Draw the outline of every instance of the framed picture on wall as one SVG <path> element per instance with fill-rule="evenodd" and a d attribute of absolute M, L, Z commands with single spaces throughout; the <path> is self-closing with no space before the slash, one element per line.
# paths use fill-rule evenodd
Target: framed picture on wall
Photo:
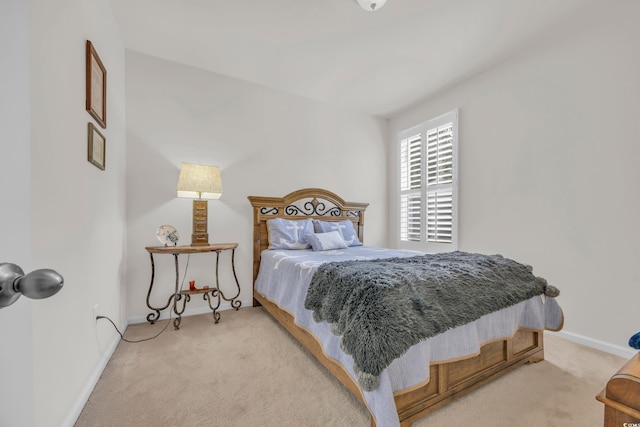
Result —
<path fill-rule="evenodd" d="M 88 122 L 88 161 L 90 162 L 100 169 L 105 171 L 106 161 L 106 139 L 93 124 L 94 123 Z"/>
<path fill-rule="evenodd" d="M 86 110 L 97 122 L 102 128 L 106 128 L 106 94 L 107 72 L 94 47 L 90 40 L 86 40 Z"/>

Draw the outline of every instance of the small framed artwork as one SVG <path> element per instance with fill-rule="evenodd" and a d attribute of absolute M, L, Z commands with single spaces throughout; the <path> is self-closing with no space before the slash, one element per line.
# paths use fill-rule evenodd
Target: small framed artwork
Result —
<path fill-rule="evenodd" d="M 90 162 L 100 169 L 105 171 L 106 157 L 106 139 L 90 121 L 88 124 L 88 161 Z"/>
<path fill-rule="evenodd" d="M 106 128 L 106 94 L 107 72 L 94 47 L 90 40 L 86 40 L 86 110 L 98 123 L 102 128 Z"/>

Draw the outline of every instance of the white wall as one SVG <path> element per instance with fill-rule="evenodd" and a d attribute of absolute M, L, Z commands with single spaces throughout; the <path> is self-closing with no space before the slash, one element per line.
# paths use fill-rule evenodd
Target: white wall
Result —
<path fill-rule="evenodd" d="M 460 250 L 500 254 L 534 265 L 534 272 L 562 290 L 559 300 L 565 312 L 566 332 L 626 349 L 628 338 L 640 329 L 637 307 L 640 296 L 640 276 L 638 272 L 640 231 L 637 225 L 640 208 L 640 169 L 637 164 L 640 154 L 640 127 L 638 101 L 640 97 L 640 53 L 635 42 L 640 38 L 640 28 L 636 22 L 640 12 L 640 3 L 634 1 L 602 2 L 598 10 L 592 10 L 565 22 L 562 27 L 502 64 L 454 87 L 394 117 L 390 122 L 391 134 L 456 107 L 460 107 Z M 391 200 L 396 200 L 396 184 L 394 172 L 390 176 Z M 390 147 L 392 170 L 395 171 L 395 140 Z M 394 223 L 398 213 L 393 210 L 390 224 Z"/>
<path fill-rule="evenodd" d="M 0 103 L 0 194 L 2 198 L 0 205 L 0 222 L 3 226 L 2 238 L 3 243 L 0 247 L 0 263 L 8 262 L 17 264 L 26 271 L 31 270 L 30 179 L 30 152 L 29 71 L 29 35 L 28 2 L 20 0 L 0 1 Z M 33 425 L 34 395 L 32 301 L 21 297 L 14 305 L 0 309 L 0 426 L 28 427 Z"/>
<path fill-rule="evenodd" d="M 159 225 L 168 224 L 175 226 L 181 235 L 181 244 L 190 244 L 192 200 L 176 198 L 176 187 L 181 161 L 221 166 L 224 195 L 220 200 L 209 202 L 209 242 L 237 242 L 236 268 L 242 288 L 241 300 L 245 306 L 252 302 L 252 213 L 247 195 L 280 196 L 304 187 L 322 187 L 333 191 L 348 201 L 365 201 L 371 203 L 366 215 L 366 243 L 386 245 L 387 200 L 386 193 L 385 124 L 376 119 L 195 68 L 128 51 L 126 56 L 127 70 L 127 124 L 128 316 L 135 321 L 142 321 L 150 311 L 145 302 L 152 268 L 144 246 L 159 245 L 154 233 Z M 156 256 L 156 286 L 151 297 L 152 305 L 165 305 L 174 283 L 173 259 L 167 256 Z M 187 281 L 196 279 L 196 286 L 211 284 L 213 256 L 198 255 L 191 258 Z M 221 286 L 229 295 L 234 290 L 228 268 L 228 254 L 221 254 Z M 201 298 L 193 298 L 187 309 L 207 311 Z"/>
<path fill-rule="evenodd" d="M 33 265 L 54 268 L 65 277 L 65 286 L 55 297 L 33 303 L 33 330 L 35 405 L 34 422 L 36 426 L 72 425 L 113 347 L 116 335 L 110 324 L 103 322 L 94 327 L 92 307 L 99 304 L 99 314 L 110 316 L 117 324 L 124 325 L 126 301 L 124 276 L 126 261 L 124 47 L 107 0 L 30 0 L 30 64 L 32 139 L 32 237 Z M 107 70 L 107 128 L 101 131 L 106 138 L 106 171 L 101 171 L 87 161 L 87 123 L 93 120 L 85 110 L 85 42 L 88 38 L 92 41 Z"/>

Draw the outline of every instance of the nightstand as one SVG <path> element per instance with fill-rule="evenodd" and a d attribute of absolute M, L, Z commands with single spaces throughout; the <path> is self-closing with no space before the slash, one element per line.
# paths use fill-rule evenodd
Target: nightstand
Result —
<path fill-rule="evenodd" d="M 208 303 L 213 315 L 214 321 L 217 325 L 220 319 L 219 307 L 222 299 L 231 303 L 231 307 L 237 311 L 241 307 L 241 302 L 238 298 L 240 293 L 240 287 L 235 270 L 235 250 L 239 244 L 236 243 L 222 243 L 198 246 L 151 246 L 145 248 L 150 255 L 151 265 L 151 279 L 146 300 L 147 306 L 155 312 L 147 314 L 147 321 L 152 324 L 159 319 L 161 311 L 173 304 L 171 308 L 177 316 L 174 320 L 174 328 L 178 329 L 181 322 L 181 316 L 190 300 L 192 295 L 201 294 Z M 215 286 L 207 289 L 187 290 L 181 290 L 179 282 L 179 258 L 180 254 L 215 254 Z M 175 288 L 174 293 L 170 295 L 165 306 L 161 307 L 153 307 L 150 303 L 150 297 L 154 285 L 155 269 L 154 254 L 173 255 L 175 266 Z M 237 290 L 236 295 L 228 299 L 220 289 L 219 282 L 219 264 L 220 252 L 231 251 L 231 266 Z M 182 301 L 182 307 L 178 302 Z M 215 305 L 211 303 L 215 300 Z"/>

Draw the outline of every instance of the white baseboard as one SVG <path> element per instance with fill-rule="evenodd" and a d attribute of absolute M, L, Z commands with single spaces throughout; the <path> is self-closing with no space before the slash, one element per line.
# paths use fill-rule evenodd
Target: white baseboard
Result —
<path fill-rule="evenodd" d="M 620 346 L 588 337 L 563 330 L 558 332 L 546 332 L 548 333 L 578 344 L 619 356 L 627 359 L 633 357 L 638 351 L 633 349 Z"/>
<path fill-rule="evenodd" d="M 120 340 L 120 336 L 117 334 L 113 334 L 115 335 L 112 341 L 108 346 L 105 352 L 100 359 L 93 372 L 76 400 L 69 413 L 61 425 L 63 427 L 73 427 L 81 413 L 103 372 L 116 349 Z M 124 325 L 119 326 L 121 330 L 125 330 L 128 325 L 128 321 L 125 321 Z"/>
<path fill-rule="evenodd" d="M 185 310 L 181 317 L 186 317 L 195 315 L 206 314 L 211 314 L 212 310 L 206 305 L 201 307 L 187 308 Z M 128 324 L 134 324 L 143 323 L 147 322 L 146 316 L 136 316 L 128 319 Z M 160 315 L 159 320 L 165 320 L 170 318 L 176 318 L 175 313 L 168 309 L 163 311 Z M 232 309 L 232 308 L 229 302 L 223 301 L 220 306 L 218 310 L 219 312 L 226 311 Z M 241 308 L 248 307 L 252 307 L 253 303 L 253 299 L 246 301 L 241 301 Z"/>

